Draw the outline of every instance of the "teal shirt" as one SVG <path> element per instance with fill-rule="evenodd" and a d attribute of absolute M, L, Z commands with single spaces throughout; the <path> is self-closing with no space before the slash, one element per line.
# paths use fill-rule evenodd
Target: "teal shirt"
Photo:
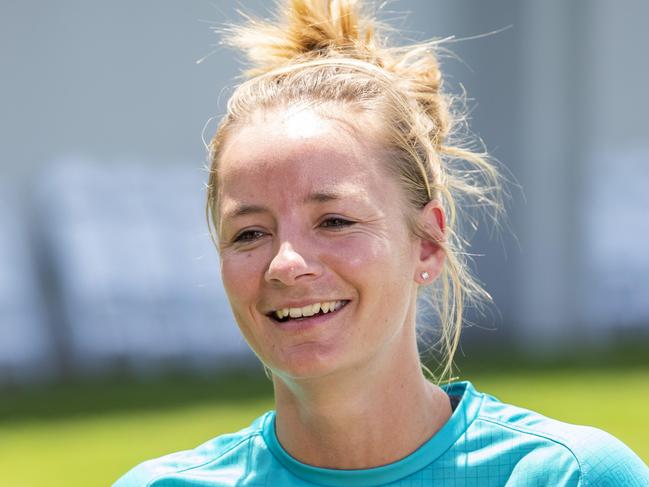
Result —
<path fill-rule="evenodd" d="M 628 487 L 649 486 L 649 468 L 624 444 L 612 436 L 595 428 L 568 424 L 547 418 L 537 413 L 502 403 L 493 397 L 476 391 L 470 382 L 458 382 L 445 387 L 447 394 L 462 397 L 450 420 L 428 441 L 406 458 L 390 464 L 365 470 L 339 470 L 314 467 L 295 460 L 281 446 L 275 434 L 275 414 L 272 410 L 254 421 L 251 426 L 236 433 L 220 436 L 192 450 L 175 453 L 140 464 L 118 480 L 114 487 L 131 487 L 286 486 L 330 486 L 334 487 L 377 486 L 527 487 L 598 486 L 604 487 L 623 486 Z"/>

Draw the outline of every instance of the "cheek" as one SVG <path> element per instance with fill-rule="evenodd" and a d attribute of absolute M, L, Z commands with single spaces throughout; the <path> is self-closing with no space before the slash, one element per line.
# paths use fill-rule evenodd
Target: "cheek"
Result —
<path fill-rule="evenodd" d="M 404 245 L 395 245 L 396 242 L 388 238 L 366 238 L 366 236 L 354 236 L 336 249 L 335 256 L 339 264 L 344 266 L 351 275 L 356 275 L 362 280 L 372 276 L 379 279 L 400 279 L 410 274 L 409 269 L 412 259 L 411 254 L 412 250 Z"/>
<path fill-rule="evenodd" d="M 259 343 L 264 340 L 259 336 L 259 330 L 253 312 L 260 295 L 260 281 L 263 277 L 259 270 L 259 259 L 256 259 L 254 253 L 221 256 L 221 277 L 234 317 L 243 336 L 253 351 L 261 357 Z"/>
<path fill-rule="evenodd" d="M 221 276 L 225 290 L 234 312 L 237 314 L 242 311 L 240 308 L 253 300 L 256 294 L 260 277 L 260 263 L 253 253 L 243 253 L 245 254 L 224 255 L 221 260 Z"/>

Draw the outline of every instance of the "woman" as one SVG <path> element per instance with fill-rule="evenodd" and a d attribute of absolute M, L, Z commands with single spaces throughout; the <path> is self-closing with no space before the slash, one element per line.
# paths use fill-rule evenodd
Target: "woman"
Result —
<path fill-rule="evenodd" d="M 468 381 L 440 387 L 425 379 L 418 353 L 415 322 L 417 296 L 421 289 L 430 289 L 438 311 L 443 344 L 447 357 L 441 376 L 448 376 L 459 337 L 463 301 L 487 295 L 470 276 L 461 255 L 462 240 L 456 232 L 456 201 L 465 199 L 500 212 L 498 174 L 488 159 L 453 142 L 454 118 L 441 88 L 441 76 L 431 43 L 399 49 L 386 47 L 370 17 L 364 16 L 355 1 L 292 0 L 285 3 L 278 23 L 254 22 L 232 31 L 232 42 L 245 50 L 255 65 L 249 80 L 237 88 L 211 145 L 211 165 L 207 210 L 220 254 L 223 283 L 241 331 L 272 377 L 277 407 L 242 431 L 213 439 L 194 450 L 172 454 L 136 467 L 117 482 L 116 486 L 318 485 L 341 486 L 398 485 L 553 486 L 576 485 L 649 485 L 649 469 L 624 444 L 600 430 L 561 423 L 499 401 L 476 391 Z"/>

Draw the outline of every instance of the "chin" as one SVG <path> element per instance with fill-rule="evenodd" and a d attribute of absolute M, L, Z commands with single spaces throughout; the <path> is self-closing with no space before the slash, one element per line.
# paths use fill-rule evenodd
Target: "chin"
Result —
<path fill-rule="evenodd" d="M 292 380 L 316 379 L 325 377 L 339 371 L 343 366 L 342 359 L 330 350 L 323 350 L 321 346 L 308 344 L 300 346 L 298 350 L 292 350 L 284 355 L 284 357 L 269 367 L 274 374 L 281 378 Z"/>

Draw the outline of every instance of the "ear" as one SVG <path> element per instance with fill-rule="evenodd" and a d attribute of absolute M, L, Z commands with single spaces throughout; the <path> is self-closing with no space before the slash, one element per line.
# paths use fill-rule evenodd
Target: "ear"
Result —
<path fill-rule="evenodd" d="M 415 279 L 417 283 L 424 285 L 432 283 L 442 272 L 445 257 L 445 253 L 443 245 L 445 238 L 446 224 L 444 211 L 439 200 L 430 200 L 420 212 L 419 217 L 419 228 L 422 233 L 419 242 L 420 249 L 419 260 L 416 271 Z"/>

